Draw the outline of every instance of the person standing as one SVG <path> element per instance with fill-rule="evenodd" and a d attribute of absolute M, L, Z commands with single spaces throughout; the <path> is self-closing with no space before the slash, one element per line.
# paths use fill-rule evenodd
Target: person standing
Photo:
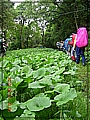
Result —
<path fill-rule="evenodd" d="M 82 56 L 82 63 L 84 67 L 86 63 L 85 58 L 84 51 L 85 53 L 85 48 L 88 44 L 88 35 L 86 27 L 80 27 L 77 31 L 76 45 L 76 52 L 77 58 L 76 59 L 76 63 L 79 64 L 80 60 L 80 56 Z"/>
<path fill-rule="evenodd" d="M 77 34 L 73 33 L 71 36 L 72 40 L 68 43 L 71 45 L 71 58 L 74 62 L 76 59 L 76 53 L 75 55 L 76 51 L 75 53 L 75 47 Z"/>

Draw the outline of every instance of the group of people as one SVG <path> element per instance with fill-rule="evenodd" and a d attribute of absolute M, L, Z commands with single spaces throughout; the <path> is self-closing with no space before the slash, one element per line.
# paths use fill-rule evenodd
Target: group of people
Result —
<path fill-rule="evenodd" d="M 80 56 L 82 56 L 82 63 L 84 67 L 86 63 L 84 52 L 85 52 L 85 48 L 88 44 L 88 33 L 86 27 L 80 27 L 77 31 L 76 35 L 75 33 L 72 33 L 72 35 L 69 35 L 71 36 L 63 41 L 57 42 L 56 45 L 59 50 L 65 51 L 67 55 L 71 57 L 71 59 L 77 63 L 78 65 L 80 61 Z"/>

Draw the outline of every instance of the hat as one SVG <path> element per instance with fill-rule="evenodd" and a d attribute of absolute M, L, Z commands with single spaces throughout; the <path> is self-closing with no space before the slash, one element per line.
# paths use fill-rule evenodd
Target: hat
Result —
<path fill-rule="evenodd" d="M 72 36 L 73 35 L 70 35 L 70 39 Z"/>

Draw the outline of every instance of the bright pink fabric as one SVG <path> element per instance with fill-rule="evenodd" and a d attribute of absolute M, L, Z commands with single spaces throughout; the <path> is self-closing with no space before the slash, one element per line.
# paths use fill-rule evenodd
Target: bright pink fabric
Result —
<path fill-rule="evenodd" d="M 81 47 L 83 47 L 88 45 L 88 36 L 87 29 L 84 27 L 82 27 L 78 29 L 77 32 L 76 45 L 76 46 Z"/>

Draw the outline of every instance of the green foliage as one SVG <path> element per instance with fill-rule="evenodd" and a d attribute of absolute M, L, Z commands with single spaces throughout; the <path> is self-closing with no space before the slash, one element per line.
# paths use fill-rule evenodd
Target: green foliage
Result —
<path fill-rule="evenodd" d="M 40 96 L 34 97 L 31 99 L 27 101 L 27 108 L 31 111 L 39 111 L 45 109 L 43 108 L 47 108 L 51 106 L 51 102 L 49 97 L 46 97 L 42 95 Z"/>
<path fill-rule="evenodd" d="M 3 28 L 5 32 L 8 43 L 10 43 L 9 48 L 9 50 L 11 50 L 19 48 L 37 47 L 40 44 L 44 45 L 46 47 L 52 48 L 56 48 L 56 42 L 62 40 L 64 40 L 72 34 L 70 33 L 76 33 L 78 27 L 83 26 L 89 26 L 89 21 L 87 21 L 88 16 L 87 15 L 87 5 L 86 1 L 82 0 L 75 0 L 77 1 L 69 0 L 65 0 L 58 2 L 55 0 L 47 0 L 45 1 L 41 0 L 37 1 L 37 5 L 36 3 L 30 0 L 27 2 L 23 2 L 15 9 L 13 8 L 13 4 L 10 2 L 7 3 L 9 4 L 3 3 L 3 4 L 4 11 L 2 16 L 6 16 L 5 17 L 3 20 Z M 17 24 L 14 22 L 14 19 L 19 17 L 19 19 L 21 15 L 24 21 L 29 20 L 27 26 L 24 25 L 24 22 L 22 25 L 21 23 Z M 0 5 L 0 9 L 2 9 L 1 11 L 3 10 L 2 7 L 2 5 Z M 88 14 L 89 16 L 89 12 L 88 10 Z M 41 23 L 41 27 L 40 25 Z"/>
<path fill-rule="evenodd" d="M 7 119 L 8 120 L 8 116 L 9 117 L 14 120 L 15 118 L 15 120 L 19 118 L 26 117 L 33 120 L 38 119 L 54 119 L 58 118 L 60 119 L 62 118 L 71 120 L 85 118 L 86 112 L 82 107 L 80 104 L 79 105 L 80 101 L 83 101 L 83 94 L 81 94 L 82 96 L 81 100 L 80 100 L 78 95 L 78 91 L 82 91 L 82 88 L 76 87 L 82 82 L 79 82 L 77 77 L 76 76 L 75 71 L 76 73 L 76 66 L 72 64 L 72 61 L 61 51 L 57 51 L 52 49 L 44 48 L 46 49 L 41 49 L 35 48 L 37 49 L 25 49 L 8 52 L 6 56 L 4 57 L 3 61 L 0 58 L 0 69 L 3 62 L 3 67 L 4 83 L 8 84 L 8 78 L 11 78 L 11 82 L 12 86 L 3 86 L 3 88 L 0 92 L 0 99 L 1 103 L 0 110 L 3 111 L 3 118 Z M 11 91 L 11 98 L 8 97 L 8 93 L 7 92 L 10 87 Z M 10 114 L 7 114 L 8 110 L 8 108 L 12 108 Z M 78 109 L 79 106 L 83 109 L 82 110 Z M 84 103 L 86 103 L 86 99 L 84 99 Z M 7 104 L 11 102 L 11 105 Z M 2 101 L 3 103 L 3 108 L 2 105 Z M 85 114 L 82 113 L 85 112 Z"/>

